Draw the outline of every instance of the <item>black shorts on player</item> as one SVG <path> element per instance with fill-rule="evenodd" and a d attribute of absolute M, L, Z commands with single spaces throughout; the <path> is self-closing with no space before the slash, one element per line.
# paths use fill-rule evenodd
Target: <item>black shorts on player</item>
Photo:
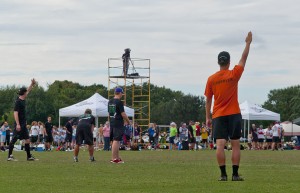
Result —
<path fill-rule="evenodd" d="M 81 145 L 84 140 L 85 145 L 86 144 L 89 145 L 93 145 L 93 134 L 91 130 L 91 127 L 88 125 L 78 125 L 76 132 L 76 137 L 75 135 L 76 143 L 77 145 Z"/>
<path fill-rule="evenodd" d="M 262 138 L 258 139 L 259 144 L 260 143 L 263 143 L 264 141 L 264 139 L 260 139 Z"/>
<path fill-rule="evenodd" d="M 53 136 L 51 135 L 46 135 L 48 136 L 44 136 L 46 137 L 44 138 L 46 143 L 52 143 L 53 141 Z"/>
<path fill-rule="evenodd" d="M 65 142 L 70 142 L 71 144 L 72 140 L 72 135 L 71 134 L 67 134 L 65 140 Z"/>
<path fill-rule="evenodd" d="M 242 123 L 242 118 L 241 114 L 232 114 L 234 115 L 223 116 L 215 118 L 212 120 L 212 124 L 214 136 L 215 139 L 226 139 L 226 140 L 230 139 L 235 140 L 240 139 L 241 135 Z"/>
<path fill-rule="evenodd" d="M 30 139 L 31 143 L 36 143 L 38 140 L 38 136 L 31 136 Z"/>
<path fill-rule="evenodd" d="M 113 127 L 111 130 L 110 137 L 111 135 L 111 140 L 114 141 L 112 140 L 118 141 L 122 141 L 125 130 L 125 129 L 124 125 L 123 127 Z"/>
<path fill-rule="evenodd" d="M 277 136 L 273 136 L 272 142 L 277 143 L 281 142 L 280 141 L 280 138 Z"/>
<path fill-rule="evenodd" d="M 13 136 L 12 141 L 15 141 L 13 140 L 17 141 L 17 139 L 22 140 L 24 139 L 25 140 L 29 139 L 29 133 L 27 127 L 26 129 L 26 124 L 20 124 L 21 128 L 21 129 L 22 130 L 18 131 L 15 129 L 13 133 Z"/>

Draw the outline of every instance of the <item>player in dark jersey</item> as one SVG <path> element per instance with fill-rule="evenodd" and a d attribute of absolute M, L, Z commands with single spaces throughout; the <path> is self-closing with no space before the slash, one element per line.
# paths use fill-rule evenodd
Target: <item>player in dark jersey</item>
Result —
<path fill-rule="evenodd" d="M 70 118 L 69 119 L 65 126 L 66 128 L 66 139 L 65 137 L 66 146 L 67 150 L 65 151 L 70 151 L 72 148 L 71 144 L 72 140 L 72 135 L 73 129 L 72 124 L 73 120 L 74 119 Z"/>
<path fill-rule="evenodd" d="M 125 129 L 124 124 L 124 119 L 130 126 L 130 122 L 124 110 L 123 102 L 120 100 L 122 97 L 123 93 L 123 89 L 121 88 L 116 88 L 115 90 L 115 94 L 114 98 L 109 101 L 108 104 L 108 112 L 109 112 L 111 131 L 110 129 L 111 135 L 111 140 L 113 140 L 112 147 L 112 158 L 111 163 L 124 163 L 124 161 L 120 159 L 119 152 L 120 142 L 122 139 L 124 132 Z"/>
<path fill-rule="evenodd" d="M 25 100 L 27 96 L 32 89 L 33 87 L 36 83 L 35 79 L 32 79 L 31 82 L 30 86 L 28 88 L 24 87 L 20 88 L 18 92 L 19 97 L 16 99 L 15 104 L 14 111 L 15 127 L 12 140 L 9 144 L 9 150 L 8 157 L 7 161 L 16 161 L 13 156 L 12 154 L 15 142 L 19 139 L 20 140 L 25 140 L 25 150 L 27 154 L 27 161 L 31 161 L 38 160 L 30 154 L 30 148 L 29 144 L 30 144 L 28 128 L 27 130 L 26 125 L 26 108 Z"/>
<path fill-rule="evenodd" d="M 45 139 L 45 150 L 47 151 L 51 151 L 51 145 L 53 141 L 53 137 L 52 130 L 53 129 L 52 118 L 49 116 L 48 115 L 47 122 L 45 124 L 45 128 L 44 132 L 46 133 L 44 133 Z"/>
<path fill-rule="evenodd" d="M 78 162 L 79 147 L 80 147 L 83 142 L 88 145 L 89 149 L 90 160 L 91 162 L 95 161 L 93 153 L 94 153 L 93 140 L 93 134 L 92 132 L 95 126 L 95 118 L 92 114 L 92 113 L 91 109 L 86 109 L 84 114 L 79 117 L 75 139 L 76 137 L 76 144 L 74 154 L 74 161 L 77 162 Z"/>

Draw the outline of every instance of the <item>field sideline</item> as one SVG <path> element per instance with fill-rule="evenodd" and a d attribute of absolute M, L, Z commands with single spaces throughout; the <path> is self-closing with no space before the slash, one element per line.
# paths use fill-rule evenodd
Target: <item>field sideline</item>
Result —
<path fill-rule="evenodd" d="M 171 193 L 184 192 L 210 193 L 219 192 L 225 193 L 242 192 L 248 192 L 264 193 L 269 192 L 276 193 L 289 192 L 287 193 L 299 192 L 300 188 L 300 151 L 242 151 L 241 167 L 240 172 L 245 179 L 245 182 L 218 182 L 219 170 L 216 165 L 215 152 L 210 150 L 198 151 L 146 151 L 121 151 L 121 155 L 126 164 L 113 164 L 109 163 L 111 152 L 105 152 L 101 151 L 95 152 L 95 156 L 96 162 L 92 163 L 88 161 L 88 152 L 80 151 L 78 164 L 73 162 L 73 152 L 33 152 L 35 156 L 41 160 L 33 162 L 26 161 L 24 152 L 14 152 L 13 154 L 20 161 L 14 162 L 6 162 L 7 152 L 0 153 L 0 193 L 13 192 L 32 193 L 36 192 L 51 193 L 65 193 L 128 192 L 173 192 Z M 229 163 L 231 152 L 226 151 L 228 164 Z M 228 175 L 231 175 L 232 170 L 229 164 L 227 168 Z"/>

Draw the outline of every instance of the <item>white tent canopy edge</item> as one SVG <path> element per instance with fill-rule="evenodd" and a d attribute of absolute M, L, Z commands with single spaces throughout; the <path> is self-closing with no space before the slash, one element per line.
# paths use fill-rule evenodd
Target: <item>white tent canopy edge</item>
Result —
<path fill-rule="evenodd" d="M 85 110 L 88 109 L 88 108 L 92 110 L 92 115 L 96 117 L 96 125 L 98 128 L 98 117 L 108 117 L 108 99 L 104 98 L 104 97 L 97 93 L 96 93 L 89 98 L 80 102 L 64 108 L 59 109 L 59 126 L 60 124 L 60 117 L 78 117 L 83 114 L 84 114 Z M 134 109 L 125 106 L 124 109 L 126 114 L 130 117 L 134 117 Z"/>
<path fill-rule="evenodd" d="M 249 133 L 250 125 L 250 120 L 270 120 L 279 121 L 280 119 L 280 114 L 267 110 L 256 104 L 251 103 L 247 101 L 245 101 L 239 105 L 241 111 L 242 119 L 245 120 L 248 120 L 248 131 Z M 244 137 L 245 139 L 245 134 L 246 122 L 244 121 Z"/>

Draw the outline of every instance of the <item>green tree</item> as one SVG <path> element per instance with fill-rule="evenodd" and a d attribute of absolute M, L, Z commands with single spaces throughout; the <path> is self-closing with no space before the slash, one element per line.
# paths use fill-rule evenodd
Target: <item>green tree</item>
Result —
<path fill-rule="evenodd" d="M 281 120 L 284 121 L 288 120 L 290 121 L 300 116 L 300 85 L 296 85 L 298 86 L 293 86 L 282 89 L 275 89 L 270 91 L 268 95 L 268 100 L 264 103 L 263 107 L 272 111 L 279 113 L 281 116 Z"/>

